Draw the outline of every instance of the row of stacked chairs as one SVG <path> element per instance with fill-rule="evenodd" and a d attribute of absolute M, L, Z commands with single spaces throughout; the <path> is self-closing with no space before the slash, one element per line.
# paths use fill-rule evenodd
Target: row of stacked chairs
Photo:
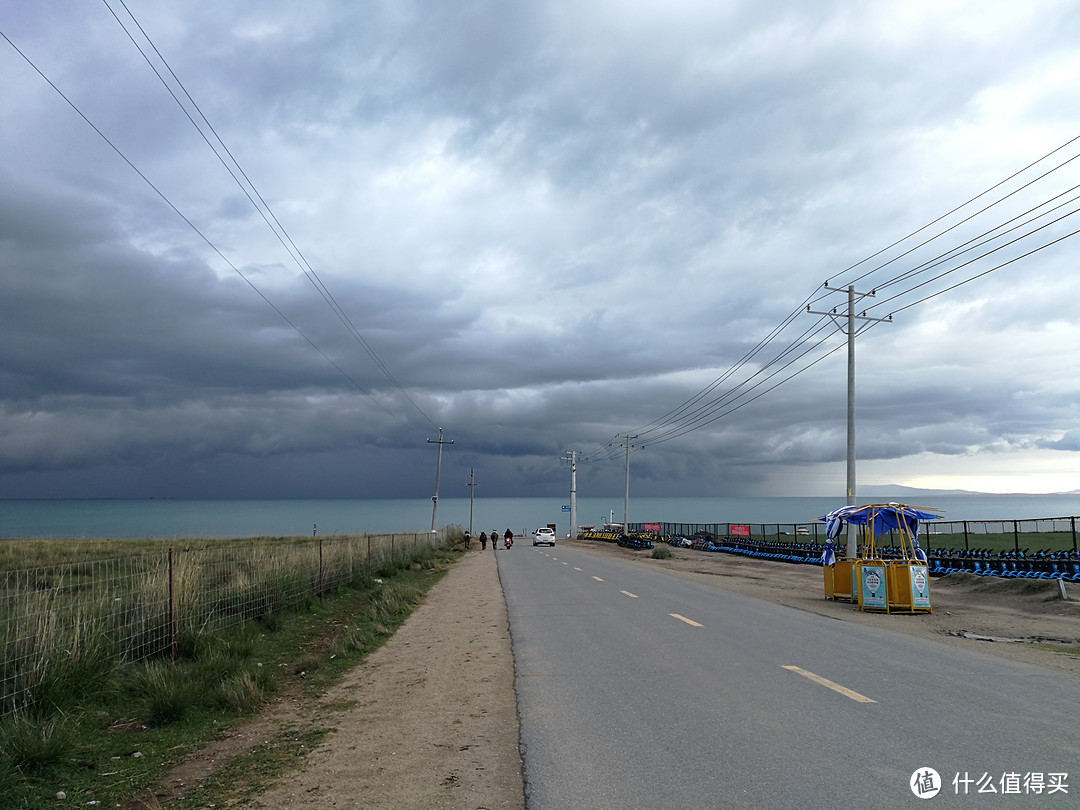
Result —
<path fill-rule="evenodd" d="M 1002 552 L 993 552 L 987 549 L 933 551 L 928 558 L 928 571 L 934 577 L 960 572 L 1009 578 L 1058 579 L 1069 581 L 1080 581 L 1080 554 L 1074 551 L 1031 550 L 1027 549 Z M 717 538 L 696 536 L 688 547 L 694 550 L 731 553 L 752 557 L 801 564 L 820 564 L 826 546 L 816 543 L 755 542 L 733 537 Z M 876 550 L 880 559 L 900 559 L 905 555 L 901 547 L 883 547 Z M 680 545 L 678 537 L 666 538 L 673 545 Z"/>
<path fill-rule="evenodd" d="M 956 573 L 971 573 L 983 576 L 993 576 L 1009 578 L 1044 579 L 1062 579 L 1068 581 L 1080 581 L 1080 556 L 1075 552 L 1056 552 L 1042 551 L 1033 553 L 1027 552 L 1008 552 L 992 556 L 959 552 L 944 552 L 933 555 L 930 560 L 930 575 L 940 576 Z"/>
<path fill-rule="evenodd" d="M 1028 548 L 1004 551 L 995 551 L 991 549 L 982 548 L 980 549 L 947 549 L 935 550 L 934 553 L 939 556 L 985 559 L 1034 559 L 1038 560 L 1057 559 L 1075 559 L 1080 560 L 1080 552 L 1075 551 L 1043 549 L 1034 551 Z"/>
<path fill-rule="evenodd" d="M 749 542 L 740 538 L 727 537 L 725 538 L 696 540 L 691 547 L 698 550 L 726 552 L 752 557 L 801 564 L 820 564 L 825 546 L 820 544 L 785 542 Z"/>
<path fill-rule="evenodd" d="M 627 534 L 621 532 L 589 530 L 578 534 L 578 539 L 585 540 L 596 540 L 615 543 L 620 546 L 640 550 L 645 550 L 654 548 L 652 540 L 653 535 L 640 532 L 631 532 Z"/>
<path fill-rule="evenodd" d="M 641 533 L 631 532 L 628 534 L 620 534 L 617 544 L 623 547 L 641 550 L 646 550 L 655 548 L 650 536 Z"/>

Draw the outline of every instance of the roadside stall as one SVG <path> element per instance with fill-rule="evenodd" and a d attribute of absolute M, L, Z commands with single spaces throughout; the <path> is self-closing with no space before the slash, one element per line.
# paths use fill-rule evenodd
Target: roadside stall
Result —
<path fill-rule="evenodd" d="M 890 612 L 931 612 L 928 566 L 926 556 L 918 542 L 921 521 L 937 519 L 938 515 L 922 509 L 895 503 L 843 507 L 825 515 L 827 543 L 823 559 L 825 598 L 857 602 L 860 610 Z M 860 527 L 860 541 L 856 560 L 836 559 L 833 544 L 842 534 L 848 523 Z M 878 541 L 887 534 L 897 543 L 890 547 Z"/>

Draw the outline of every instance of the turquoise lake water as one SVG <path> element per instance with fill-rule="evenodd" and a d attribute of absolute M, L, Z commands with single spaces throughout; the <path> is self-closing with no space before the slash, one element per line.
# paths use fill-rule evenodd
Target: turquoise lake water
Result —
<path fill-rule="evenodd" d="M 432 502 L 428 499 L 392 499 L 380 500 L 0 500 L 0 538 L 94 537 L 136 538 L 311 536 L 316 529 L 319 537 L 344 534 L 429 531 L 432 521 Z M 842 498 L 631 498 L 629 510 L 629 522 L 730 523 L 806 523 L 845 503 Z M 436 525 L 471 526 L 474 532 L 513 529 L 517 532 L 532 532 L 536 527 L 554 523 L 560 536 L 569 533 L 569 498 L 476 498 L 439 498 Z M 943 510 L 943 520 L 998 520 L 1064 517 L 1080 514 L 1080 496 L 966 495 L 960 496 L 919 497 L 906 503 Z M 578 525 L 601 524 L 610 518 L 622 522 L 624 501 L 620 498 L 578 498 Z M 875 498 L 871 502 L 903 499 Z"/>

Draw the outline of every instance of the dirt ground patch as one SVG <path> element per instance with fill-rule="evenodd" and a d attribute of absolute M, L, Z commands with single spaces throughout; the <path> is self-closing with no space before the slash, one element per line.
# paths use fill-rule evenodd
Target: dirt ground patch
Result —
<path fill-rule="evenodd" d="M 308 705 L 282 699 L 252 721 L 181 765 L 170 776 L 174 796 L 177 782 L 190 784 L 224 762 L 291 728 L 301 740 L 304 729 L 333 728 L 320 745 L 304 754 L 299 768 L 257 799 L 235 800 L 225 805 L 261 808 L 351 808 L 488 810 L 524 807 L 512 658 L 505 605 L 497 571 L 496 552 L 467 552 L 391 640 L 320 700 Z M 559 545 L 667 571 L 671 574 L 842 620 L 886 628 L 999 655 L 1080 676 L 1080 601 L 1060 600 L 1055 582 L 989 579 L 967 574 L 932 580 L 933 613 L 913 615 L 865 613 L 849 603 L 825 600 L 821 568 L 673 548 L 668 560 L 652 560 L 648 551 L 632 551 L 607 543 L 562 540 Z M 1066 587 L 1080 595 L 1078 583 Z"/>

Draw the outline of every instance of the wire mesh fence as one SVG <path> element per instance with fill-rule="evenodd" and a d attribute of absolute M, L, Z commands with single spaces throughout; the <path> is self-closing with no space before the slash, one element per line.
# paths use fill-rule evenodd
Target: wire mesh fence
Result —
<path fill-rule="evenodd" d="M 352 536 L 289 541 L 237 543 L 182 550 L 170 548 L 158 552 L 0 572 L 0 715 L 7 715 L 26 703 L 30 695 L 64 672 L 78 671 L 80 662 L 105 655 L 118 662 L 175 656 L 177 641 L 187 635 L 221 630 L 301 605 L 307 600 L 335 591 L 386 559 L 446 544 L 447 532 Z"/>

